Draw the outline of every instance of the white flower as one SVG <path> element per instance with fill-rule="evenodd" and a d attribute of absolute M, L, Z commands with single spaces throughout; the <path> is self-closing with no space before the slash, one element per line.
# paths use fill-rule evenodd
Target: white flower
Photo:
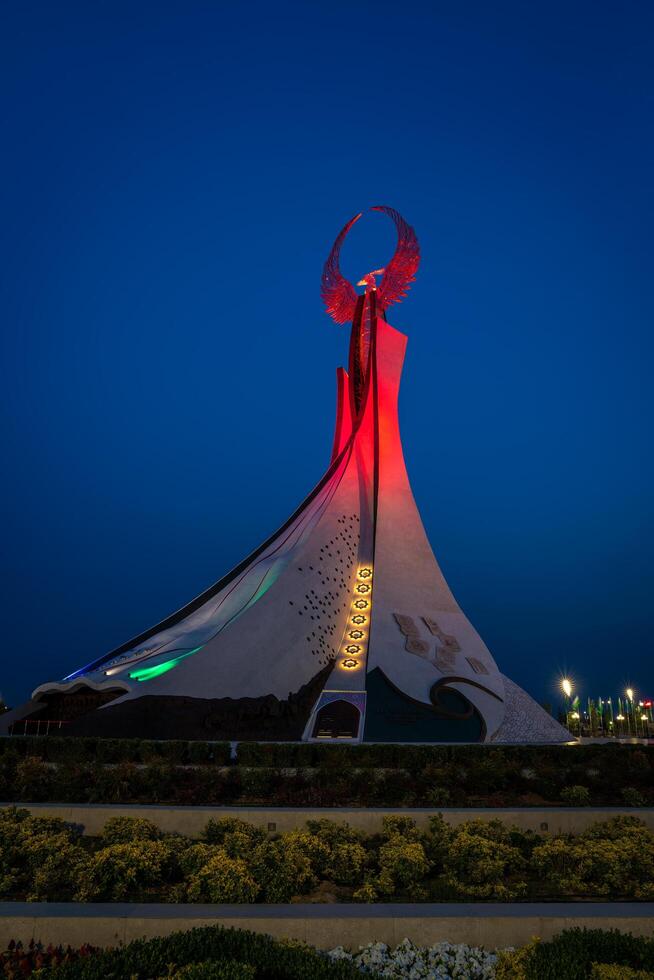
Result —
<path fill-rule="evenodd" d="M 391 980 L 493 980 L 495 973 L 496 955 L 480 948 L 442 942 L 426 948 L 416 946 L 410 939 L 404 939 L 393 951 L 384 943 L 372 943 L 360 948 L 357 954 L 348 953 L 340 946 L 326 954 L 333 959 L 347 959 L 364 972 L 374 972 Z"/>

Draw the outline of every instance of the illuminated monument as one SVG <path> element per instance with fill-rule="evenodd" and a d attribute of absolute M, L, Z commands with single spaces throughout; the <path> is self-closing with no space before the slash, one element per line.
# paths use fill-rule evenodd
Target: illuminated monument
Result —
<path fill-rule="evenodd" d="M 5 726 L 18 718 L 65 719 L 68 733 L 177 738 L 344 739 L 378 741 L 566 741 L 570 735 L 518 687 L 501 674 L 487 647 L 457 604 L 434 557 L 413 498 L 404 462 L 397 415 L 398 392 L 407 338 L 387 323 L 386 310 L 404 296 L 417 271 L 420 249 L 413 229 L 390 207 L 378 207 L 396 223 L 398 248 L 387 266 L 363 277 L 360 296 L 339 272 L 339 254 L 346 235 L 361 215 L 355 216 L 339 234 L 323 271 L 322 294 L 329 313 L 339 323 L 352 322 L 348 371 L 337 369 L 337 412 L 332 457 L 324 477 L 284 525 L 230 573 L 166 620 L 63 679 L 37 687 L 29 703 L 5 719 Z"/>

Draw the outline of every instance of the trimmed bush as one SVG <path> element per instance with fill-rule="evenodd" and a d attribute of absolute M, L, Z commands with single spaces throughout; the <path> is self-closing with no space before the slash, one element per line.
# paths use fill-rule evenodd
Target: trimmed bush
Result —
<path fill-rule="evenodd" d="M 532 804 L 560 801 L 573 805 L 609 803 L 633 806 L 654 804 L 654 748 L 629 745 L 537 746 L 486 746 L 338 745 L 278 743 L 244 743 L 239 746 L 239 765 L 230 765 L 230 746 L 226 743 L 84 738 L 50 736 L 37 738 L 23 736 L 0 740 L 0 797 L 24 801 L 171 803 L 197 805 L 274 802 L 278 805 L 398 805 L 443 806 Z"/>
<path fill-rule="evenodd" d="M 216 853 L 190 877 L 187 888 L 187 897 L 190 902 L 231 903 L 250 903 L 255 901 L 260 889 L 245 861 L 237 858 L 231 858 L 224 849 L 218 848 Z"/>
<path fill-rule="evenodd" d="M 104 951 L 84 960 L 62 966 L 44 976 L 43 980 L 145 980 L 171 976 L 171 965 L 178 973 L 181 968 L 208 963 L 248 965 L 254 972 L 247 971 L 243 978 L 254 976 L 260 980 L 361 980 L 361 975 L 355 967 L 346 962 L 332 962 L 324 955 L 311 948 L 295 942 L 274 940 L 270 937 L 243 930 L 209 926 L 176 933 L 164 938 L 135 941 L 117 949 Z M 225 980 L 237 980 L 231 973 Z"/>
<path fill-rule="evenodd" d="M 573 928 L 563 932 L 548 942 L 535 942 L 515 953 L 507 952 L 500 954 L 495 980 L 588 980 L 597 964 L 607 964 L 622 971 L 613 975 L 623 980 L 630 976 L 628 970 L 654 971 L 654 940 L 638 938 L 615 930 L 592 930 Z"/>
<path fill-rule="evenodd" d="M 226 961 L 220 962 L 208 960 L 202 963 L 190 964 L 171 974 L 171 980 L 253 980 L 256 975 L 256 971 L 254 967 L 248 964 L 234 961 Z"/>
<path fill-rule="evenodd" d="M 162 841 L 137 840 L 131 843 L 120 843 L 109 845 L 91 856 L 79 879 L 79 886 L 74 899 L 82 902 L 105 901 L 140 901 L 155 900 L 160 897 L 161 887 L 171 880 L 175 860 L 170 848 Z"/>
<path fill-rule="evenodd" d="M 645 806 L 646 802 L 642 793 L 634 787 L 626 787 L 621 790 L 621 795 L 623 800 L 628 806 L 639 807 Z"/>
<path fill-rule="evenodd" d="M 654 973 L 615 964 L 598 964 L 593 964 L 590 976 L 590 980 L 654 980 Z"/>
<path fill-rule="evenodd" d="M 587 787 L 580 785 L 573 785 L 564 788 L 561 792 L 561 801 L 572 806 L 585 806 L 590 804 L 590 793 Z"/>
<path fill-rule="evenodd" d="M 160 839 L 162 834 L 158 827 L 151 821 L 145 818 L 140 818 L 121 816 L 110 817 L 103 828 L 101 834 L 104 844 L 128 843 L 146 840 L 151 841 Z"/>
<path fill-rule="evenodd" d="M 546 838 L 506 826 L 500 821 L 470 820 L 458 826 L 447 825 L 441 815 L 431 818 L 428 830 L 418 829 L 410 817 L 386 816 L 381 834 L 367 835 L 329 820 L 309 821 L 307 828 L 269 837 L 262 829 L 235 818 L 209 821 L 201 841 L 161 832 L 151 820 L 116 816 L 108 822 L 100 838 L 82 837 L 77 829 L 56 818 L 32 817 L 27 810 L 7 809 L 0 811 L 0 897 L 36 900 L 288 902 L 301 895 L 314 893 L 311 900 L 412 900 L 484 899 L 489 900 L 591 898 L 654 900 L 651 870 L 654 865 L 654 834 L 635 816 L 621 816 L 592 826 L 577 836 L 562 835 Z"/>

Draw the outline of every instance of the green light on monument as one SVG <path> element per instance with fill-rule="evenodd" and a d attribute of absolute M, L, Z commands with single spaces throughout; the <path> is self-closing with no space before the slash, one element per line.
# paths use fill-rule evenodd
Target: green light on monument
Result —
<path fill-rule="evenodd" d="M 146 667 L 133 671 L 129 675 L 130 679 L 138 681 L 144 681 L 152 679 L 163 674 L 177 666 L 182 660 L 203 648 L 200 646 L 176 658 L 158 664 L 151 667 Z"/>

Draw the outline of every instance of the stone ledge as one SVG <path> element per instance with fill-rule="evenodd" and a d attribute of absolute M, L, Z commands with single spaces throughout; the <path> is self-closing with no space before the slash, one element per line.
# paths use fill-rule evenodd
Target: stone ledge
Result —
<path fill-rule="evenodd" d="M 85 834 L 98 835 L 107 821 L 114 816 L 147 817 L 165 832 L 174 832 L 197 838 L 210 818 L 235 817 L 276 832 L 286 832 L 303 826 L 307 820 L 331 819 L 370 833 L 380 831 L 384 816 L 407 816 L 415 820 L 418 826 L 427 826 L 430 817 L 441 812 L 446 822 L 455 825 L 477 818 L 485 820 L 498 819 L 524 830 L 553 834 L 564 833 L 580 833 L 592 824 L 620 815 L 638 816 L 654 831 L 654 808 L 585 807 L 431 808 L 350 808 L 232 807 L 107 804 L 83 805 L 49 803 L 9 804 L 0 802 L 0 807 L 14 805 L 31 811 L 34 815 L 56 817 L 83 827 Z"/>

